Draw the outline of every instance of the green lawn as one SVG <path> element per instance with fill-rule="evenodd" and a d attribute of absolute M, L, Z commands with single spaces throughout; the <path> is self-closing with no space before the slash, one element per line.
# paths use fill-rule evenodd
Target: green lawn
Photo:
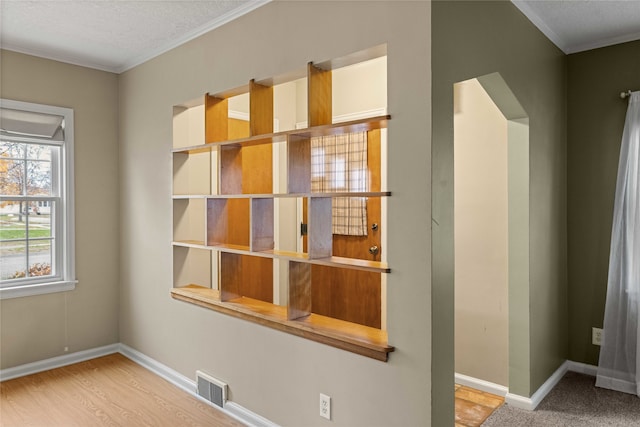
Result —
<path fill-rule="evenodd" d="M 4 240 L 7 239 L 26 239 L 26 232 L 24 228 L 21 229 L 9 228 L 7 229 L 0 229 L 0 239 Z M 30 238 L 46 237 L 50 237 L 50 229 L 31 229 L 29 235 Z"/>

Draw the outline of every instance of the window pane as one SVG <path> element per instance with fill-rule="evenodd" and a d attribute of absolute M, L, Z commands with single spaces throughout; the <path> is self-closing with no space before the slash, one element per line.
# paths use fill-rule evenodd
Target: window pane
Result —
<path fill-rule="evenodd" d="M 29 239 L 48 237 L 52 237 L 51 228 L 51 209 L 48 202 L 44 201 L 30 202 L 30 213 L 28 231 L 28 235 Z"/>
<path fill-rule="evenodd" d="M 51 195 L 52 184 L 51 165 L 51 161 L 27 161 L 27 195 Z"/>
<path fill-rule="evenodd" d="M 46 276 L 52 275 L 52 265 L 51 240 L 37 240 L 35 241 L 29 241 L 29 277 Z"/>
<path fill-rule="evenodd" d="M 27 146 L 27 159 L 32 160 L 38 160 L 51 161 L 51 152 L 53 147 L 45 145 L 29 144 Z"/>
<path fill-rule="evenodd" d="M 0 240 L 15 239 L 25 239 L 26 227 L 26 215 L 21 214 L 21 202 L 0 202 Z M 23 206 L 26 203 L 22 203 Z"/>
<path fill-rule="evenodd" d="M 10 158 L 14 158 L 23 159 L 25 155 L 25 148 L 26 144 L 22 143 L 4 141 L 0 141 L 0 157 Z"/>
<path fill-rule="evenodd" d="M 0 156 L 0 194 L 7 195 L 23 195 L 23 185 L 25 177 L 25 162 L 21 160 L 9 159 Z"/>
<path fill-rule="evenodd" d="M 26 241 L 12 241 L 10 242 L 0 242 L 0 276 L 1 280 L 23 277 L 26 275 L 26 267 L 27 263 L 26 258 Z"/>

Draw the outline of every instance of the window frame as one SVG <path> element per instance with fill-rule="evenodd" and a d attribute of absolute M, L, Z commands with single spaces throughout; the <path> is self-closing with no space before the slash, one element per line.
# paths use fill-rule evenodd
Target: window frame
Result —
<path fill-rule="evenodd" d="M 55 249 L 52 253 L 52 267 L 54 264 L 54 275 L 29 278 L 10 279 L 0 281 L 0 299 L 6 299 L 73 290 L 77 282 L 75 268 L 74 170 L 74 113 L 73 109 L 62 107 L 31 103 L 7 99 L 0 99 L 0 108 L 61 116 L 64 124 L 64 137 L 61 142 L 53 139 L 12 135 L 2 132 L 2 139 L 13 142 L 49 145 L 59 147 L 59 155 L 56 162 L 52 157 L 52 181 L 57 181 L 58 195 L 44 196 L 18 196 L 14 198 L 31 199 L 35 201 L 44 201 L 53 202 L 57 205 L 55 209 L 56 215 L 52 215 L 52 231 L 56 232 L 52 239 L 52 248 L 55 243 Z M 1 199 L 10 201 L 15 197 L 4 197 Z M 59 166 L 59 171 L 55 171 Z"/>

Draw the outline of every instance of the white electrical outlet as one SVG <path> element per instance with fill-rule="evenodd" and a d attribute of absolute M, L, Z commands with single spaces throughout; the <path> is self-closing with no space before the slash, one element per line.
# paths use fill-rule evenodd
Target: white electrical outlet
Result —
<path fill-rule="evenodd" d="M 320 416 L 329 420 L 331 419 L 331 398 L 328 396 L 321 393 L 320 396 Z"/>
<path fill-rule="evenodd" d="M 592 327 L 592 344 L 595 345 L 600 345 L 602 344 L 603 330 L 604 329 Z"/>

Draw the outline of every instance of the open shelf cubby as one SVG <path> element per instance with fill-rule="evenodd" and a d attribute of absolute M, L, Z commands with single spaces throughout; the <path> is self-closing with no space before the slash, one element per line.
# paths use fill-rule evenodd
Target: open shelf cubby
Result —
<path fill-rule="evenodd" d="M 369 207 L 370 216 L 377 215 L 382 200 L 392 194 L 381 190 L 380 180 L 370 167 L 361 177 L 367 184 L 363 189 L 313 191 L 312 138 L 365 132 L 373 150 L 380 150 L 380 131 L 386 128 L 391 116 L 381 114 L 334 123 L 332 112 L 332 66 L 330 61 L 323 65 L 308 64 L 304 74 L 288 79 L 267 79 L 262 82 L 250 81 L 247 86 L 216 95 L 205 94 L 203 99 L 174 108 L 173 183 L 173 298 L 247 320 L 285 332 L 383 361 L 394 348 L 389 345 L 383 322 L 381 278 L 392 270 L 365 237 L 335 238 L 333 205 L 335 198 L 375 201 L 377 208 Z M 297 128 L 282 119 L 275 119 L 273 111 L 288 103 L 296 108 L 301 88 L 305 89 L 307 116 L 305 126 Z M 380 220 L 369 218 L 365 228 L 377 236 Z M 374 278 L 366 293 L 359 290 L 361 277 Z M 235 110 L 240 96 L 248 108 L 246 112 Z M 287 100 L 274 102 L 274 94 L 289 94 Z M 357 298 L 344 297 L 346 291 L 352 292 Z M 336 65 L 349 65 L 349 61 L 335 61 Z M 374 49 L 374 59 L 379 58 L 380 49 Z"/>

